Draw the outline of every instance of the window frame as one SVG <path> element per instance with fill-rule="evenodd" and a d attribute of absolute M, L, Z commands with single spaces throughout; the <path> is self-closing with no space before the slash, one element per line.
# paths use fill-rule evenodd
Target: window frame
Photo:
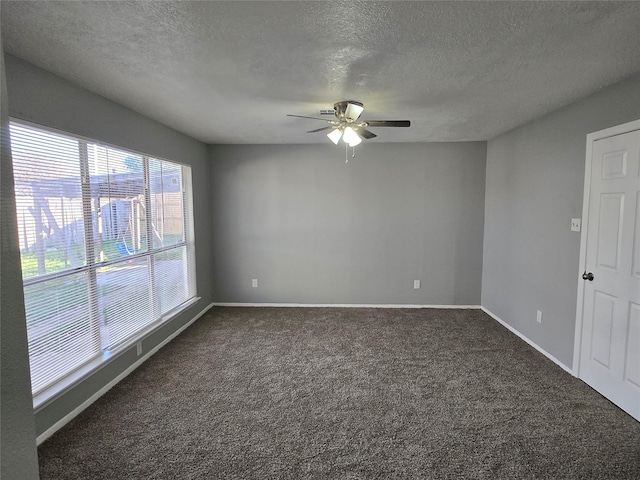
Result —
<path fill-rule="evenodd" d="M 190 165 L 64 131 L 10 116 L 10 127 L 14 125 L 57 135 L 78 142 L 78 161 L 80 169 L 81 194 L 85 259 L 84 265 L 66 268 L 62 270 L 28 278 L 22 278 L 23 294 L 26 287 L 66 278 L 83 273 L 87 275 L 89 288 L 86 299 L 90 306 L 90 327 L 102 330 L 98 302 L 91 299 L 98 300 L 97 276 L 100 269 L 138 259 L 147 258 L 150 278 L 151 320 L 141 328 L 111 344 L 105 346 L 104 333 L 98 334 L 95 355 L 89 360 L 34 392 L 32 387 L 33 400 L 36 411 L 44 407 L 85 379 L 110 363 L 128 350 L 136 347 L 138 359 L 122 377 L 156 351 L 151 350 L 142 355 L 142 340 L 152 334 L 178 315 L 196 303 L 200 298 L 197 294 L 192 172 Z M 91 204 L 91 176 L 89 170 L 88 149 L 89 145 L 126 152 L 141 158 L 143 165 L 146 235 L 145 239 L 146 247 L 144 251 L 134 253 L 124 257 L 102 260 L 92 252 L 95 248 Z M 172 166 L 179 167 L 181 172 L 182 228 L 183 233 L 182 240 L 168 245 L 154 247 L 154 242 L 149 234 L 152 226 L 150 161 L 166 162 Z M 164 252 L 176 251 L 185 250 L 184 259 L 186 300 L 163 313 L 158 308 L 158 290 L 154 284 L 154 257 Z"/>

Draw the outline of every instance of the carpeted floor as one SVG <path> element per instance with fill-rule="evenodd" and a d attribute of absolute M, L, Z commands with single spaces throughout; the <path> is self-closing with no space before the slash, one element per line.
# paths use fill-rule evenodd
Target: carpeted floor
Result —
<path fill-rule="evenodd" d="M 455 478 L 640 479 L 640 424 L 478 310 L 303 308 L 215 308 L 202 318 L 39 448 L 41 479 L 268 479 L 272 478 L 369 479 Z"/>

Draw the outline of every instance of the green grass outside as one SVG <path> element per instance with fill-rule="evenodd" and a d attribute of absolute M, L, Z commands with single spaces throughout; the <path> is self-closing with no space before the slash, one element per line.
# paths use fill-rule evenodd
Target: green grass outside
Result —
<path fill-rule="evenodd" d="M 46 273 L 53 273 L 70 268 L 73 266 L 65 251 L 56 249 L 52 249 L 45 252 L 45 267 Z M 21 254 L 22 274 L 24 279 L 30 278 L 38 275 L 38 261 L 36 253 L 29 252 Z M 84 248 L 80 245 L 75 245 L 72 247 L 72 254 L 84 263 Z"/>
<path fill-rule="evenodd" d="M 54 273 L 78 266 L 85 265 L 84 245 L 80 244 L 71 246 L 69 256 L 65 250 L 57 249 L 48 249 L 45 253 L 44 257 L 45 269 L 46 274 Z M 31 278 L 38 275 L 38 261 L 36 252 L 22 252 L 21 257 L 22 271 L 23 279 Z M 126 258 L 127 254 L 121 254 L 116 243 L 122 240 L 103 240 L 102 245 L 103 261 Z M 167 246 L 178 243 L 183 240 L 181 235 L 177 235 L 165 234 L 163 244 Z M 167 256 L 163 259 L 174 259 L 179 258 L 179 253 L 174 254 L 167 252 Z M 131 239 L 126 239 L 126 245 L 129 251 L 133 251 L 133 244 Z M 81 261 L 82 265 L 74 265 L 70 257 L 72 257 Z M 141 237 L 141 245 L 146 245 L 146 237 Z M 100 258 L 100 253 L 96 244 L 96 258 Z M 147 250 L 141 249 L 141 253 Z"/>
<path fill-rule="evenodd" d="M 56 249 L 48 249 L 45 253 L 44 257 L 45 269 L 46 274 L 54 273 L 78 266 L 85 265 L 84 245 L 77 244 L 71 247 L 71 255 L 82 261 L 82 265 L 74 265 L 69 256 L 64 250 Z M 23 279 L 27 279 L 38 275 L 38 265 L 37 254 L 34 252 L 22 252 L 21 259 Z M 116 246 L 117 240 L 104 240 L 102 244 L 103 257 L 103 261 L 125 258 L 127 256 L 121 254 Z M 132 252 L 132 245 L 130 241 L 127 241 L 127 246 Z M 98 248 L 96 245 L 96 258 L 100 257 Z"/>

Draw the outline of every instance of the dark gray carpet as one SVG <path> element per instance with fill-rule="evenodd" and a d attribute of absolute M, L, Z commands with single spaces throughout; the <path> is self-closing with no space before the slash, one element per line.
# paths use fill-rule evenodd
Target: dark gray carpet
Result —
<path fill-rule="evenodd" d="M 302 308 L 215 308 L 39 448 L 41 479 L 149 479 L 320 478 L 324 479 L 449 478 L 640 479 L 640 424 L 478 310 Z"/>

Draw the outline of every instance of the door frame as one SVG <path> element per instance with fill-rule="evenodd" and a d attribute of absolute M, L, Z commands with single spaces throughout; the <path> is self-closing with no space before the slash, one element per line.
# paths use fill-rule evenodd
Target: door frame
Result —
<path fill-rule="evenodd" d="M 580 377 L 580 367 L 583 325 L 584 289 L 585 283 L 581 278 L 582 272 L 586 271 L 587 238 L 589 219 L 589 207 L 592 166 L 593 143 L 599 140 L 637 130 L 640 130 L 640 119 L 587 134 L 586 141 L 585 172 L 580 249 L 577 296 L 574 346 L 573 365 L 572 372 L 575 377 Z"/>

